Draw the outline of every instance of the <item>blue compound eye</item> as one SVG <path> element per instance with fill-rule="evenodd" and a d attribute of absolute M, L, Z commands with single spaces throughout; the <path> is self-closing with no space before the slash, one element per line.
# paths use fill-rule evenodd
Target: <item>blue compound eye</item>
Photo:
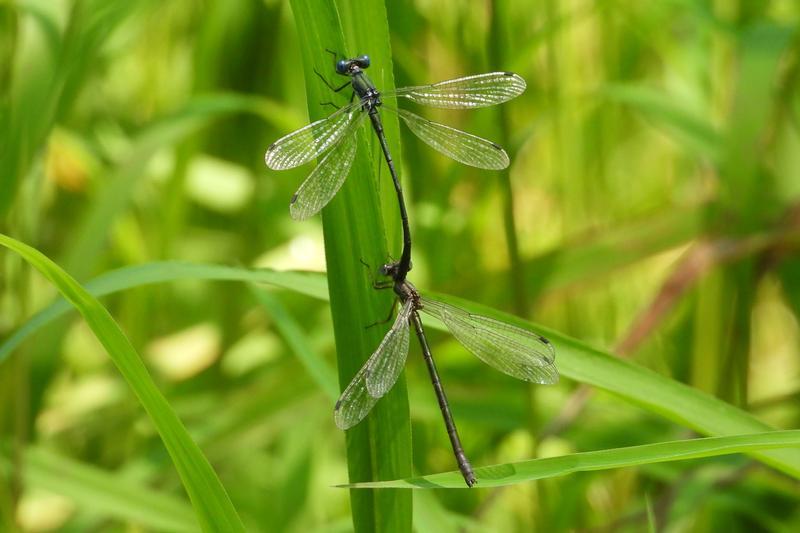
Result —
<path fill-rule="evenodd" d="M 370 59 L 368 55 L 360 55 L 356 60 L 356 64 L 361 68 L 368 68 L 370 65 Z"/>
<path fill-rule="evenodd" d="M 348 61 L 344 60 L 339 60 L 336 64 L 336 72 L 339 74 L 346 74 L 348 69 L 349 63 Z"/>

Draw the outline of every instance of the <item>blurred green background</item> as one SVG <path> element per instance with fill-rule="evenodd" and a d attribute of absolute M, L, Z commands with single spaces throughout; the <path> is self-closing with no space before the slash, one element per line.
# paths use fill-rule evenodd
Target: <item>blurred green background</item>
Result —
<path fill-rule="evenodd" d="M 800 415 L 800 5 L 795 0 L 531 1 L 387 1 L 396 85 L 415 85 L 491 70 L 514 70 L 528 81 L 528 92 L 502 107 L 472 112 L 434 111 L 424 115 L 504 144 L 513 162 L 507 174 L 469 168 L 441 156 L 402 130 L 402 171 L 415 242 L 413 281 L 417 286 L 456 295 L 519 315 L 718 397 L 777 428 L 797 428 Z M 292 270 L 325 270 L 321 218 L 299 223 L 289 218 L 288 201 L 312 166 L 279 173 L 266 170 L 262 153 L 271 142 L 308 121 L 305 82 L 295 22 L 287 2 L 266 0 L 189 1 L 0 0 L 0 230 L 41 250 L 82 283 L 118 267 L 166 260 Z M 202 281 L 188 278 L 176 282 L 143 286 L 102 299 L 157 378 L 158 385 L 213 465 L 248 528 L 265 531 L 349 531 L 349 492 L 331 487 L 347 480 L 344 436 L 333 424 L 335 350 L 329 306 L 293 290 L 267 291 L 240 283 Z M 183 530 L 143 517 L 154 508 L 135 498 L 102 498 L 112 487 L 149 487 L 172 516 L 193 518 L 169 457 L 138 402 L 84 322 L 73 313 L 36 332 L 0 364 L 0 530 L 113 531 Z M 413 495 L 416 530 L 519 531 L 542 530 L 790 531 L 800 529 L 799 482 L 741 455 L 581 474 L 483 491 L 430 491 Z M 530 387 L 484 367 L 449 336 L 430 331 L 433 347 L 469 456 L 476 465 L 686 438 L 694 433 L 636 405 L 565 379 L 556 387 Z M 426 474 L 455 468 L 425 369 L 413 342 L 407 370 L 415 473 Z M 54 288 L 15 255 L 0 249 L 0 339 L 5 339 L 56 296 Z M 302 353 L 328 364 L 310 368 Z"/>

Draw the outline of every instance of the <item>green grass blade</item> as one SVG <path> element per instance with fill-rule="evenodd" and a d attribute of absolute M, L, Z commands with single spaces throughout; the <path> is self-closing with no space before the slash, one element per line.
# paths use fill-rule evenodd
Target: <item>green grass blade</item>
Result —
<path fill-rule="evenodd" d="M 294 319 L 276 296 L 265 291 L 253 289 L 253 293 L 260 304 L 268 312 L 276 327 L 292 350 L 322 391 L 333 401 L 338 397 L 339 393 L 335 370 L 310 346 L 308 341 L 298 322 Z"/>
<path fill-rule="evenodd" d="M 379 343 L 388 326 L 365 328 L 386 315 L 393 295 L 388 291 L 377 291 L 372 288 L 371 275 L 387 258 L 386 239 L 373 170 L 376 166 L 369 156 L 370 132 L 362 131 L 358 155 L 346 182 L 322 215 L 330 298 L 336 345 L 340 389 L 345 387 Z M 321 119 L 331 111 L 320 103 L 339 98 L 338 103 L 345 103 L 350 94 L 335 95 L 316 77 L 315 70 L 330 79 L 334 78 L 332 59 L 326 48 L 341 53 L 369 53 L 373 59 L 369 77 L 384 90 L 393 89 L 387 22 L 383 4 L 379 2 L 360 3 L 357 7 L 344 1 L 336 3 L 307 0 L 291 0 L 302 54 L 310 119 Z M 346 433 L 349 479 L 355 481 L 404 477 L 411 474 L 411 440 L 408 401 L 404 377 L 372 410 L 369 417 Z M 412 503 L 410 495 L 387 491 L 351 492 L 351 507 L 354 526 L 357 531 L 411 531 Z M 350 42 L 346 45 L 337 7 L 348 14 Z M 385 121 L 387 136 L 398 130 L 396 122 Z M 380 183 L 389 182 L 385 171 Z M 362 261 L 371 266 L 372 272 L 365 268 Z"/>
<path fill-rule="evenodd" d="M 603 470 L 657 463 L 693 459 L 738 453 L 748 453 L 779 448 L 800 448 L 800 430 L 790 430 L 748 435 L 702 438 L 570 454 L 566 455 L 476 468 L 475 471 L 479 481 L 476 487 L 489 488 L 570 474 L 578 472 Z M 466 488 L 460 472 L 454 471 L 444 473 L 393 481 L 351 484 L 342 487 L 355 488 Z"/>
<path fill-rule="evenodd" d="M 126 267 L 106 273 L 86 283 L 85 288 L 95 298 L 132 288 L 170 281 L 199 279 L 206 280 L 233 281 L 245 281 L 257 284 L 268 284 L 278 287 L 291 289 L 295 292 L 319 299 L 328 300 L 327 284 L 323 275 L 316 273 L 292 272 L 279 272 L 268 270 L 255 270 L 215 265 L 196 264 L 177 261 L 166 261 Z M 32 317 L 0 345 L 0 364 L 7 359 L 11 352 L 26 339 L 45 326 L 73 309 L 65 299 L 59 299 Z"/>
<path fill-rule="evenodd" d="M 26 486 L 45 490 L 67 497 L 79 506 L 91 511 L 93 515 L 105 518 L 116 518 L 159 531 L 180 532 L 199 531 L 191 506 L 184 500 L 149 487 L 145 487 L 123 478 L 118 474 L 76 461 L 40 447 L 26 447 L 23 474 Z M 0 470 L 10 471 L 11 463 L 7 453 L 0 453 Z"/>
<path fill-rule="evenodd" d="M 16 252 L 54 284 L 64 297 L 71 302 L 82 315 L 146 410 L 159 433 L 172 459 L 192 502 L 200 525 L 206 531 L 244 531 L 244 527 L 224 489 L 211 466 L 154 383 L 140 357 L 107 310 L 79 284 L 52 261 L 35 249 L 0 233 L 0 244 Z"/>
<path fill-rule="evenodd" d="M 556 349 L 556 364 L 561 376 L 608 391 L 644 408 L 706 435 L 717 436 L 758 433 L 775 429 L 750 414 L 732 405 L 692 387 L 665 377 L 632 362 L 609 355 L 556 331 L 536 326 L 536 331 L 548 337 Z M 780 450 L 776 451 L 754 452 L 753 456 L 795 477 L 800 477 L 800 450 Z M 511 315 L 462 299 L 443 295 L 431 294 L 434 298 L 451 303 L 475 313 L 481 314 L 528 329 L 533 329 L 531 324 Z"/>
<path fill-rule="evenodd" d="M 628 401 L 706 435 L 733 435 L 769 431 L 773 429 L 752 415 L 703 392 L 655 373 L 634 363 L 617 358 L 555 331 L 535 325 L 536 331 L 546 334 L 555 345 L 557 352 L 556 364 L 562 376 L 616 394 Z M 274 284 L 320 299 L 327 299 L 323 274 L 268 271 L 174 262 L 167 262 L 123 268 L 92 280 L 87 285 L 92 294 L 99 296 L 152 283 L 186 279 L 232 280 Z M 10 349 L 6 345 L 17 343 L 70 309 L 64 302 L 56 302 L 38 314 L 22 327 L 0 347 L 0 354 L 8 355 Z M 791 475 L 800 476 L 800 452 L 793 449 L 753 453 L 755 457 Z M 476 312 L 530 329 L 534 326 L 513 316 L 462 299 L 426 292 L 432 296 Z M 426 317 L 427 326 L 444 331 L 444 325 Z"/>
<path fill-rule="evenodd" d="M 635 220 L 595 232 L 587 238 L 568 243 L 534 257 L 526 262 L 524 269 L 526 273 L 526 286 L 534 288 L 539 293 L 561 290 L 574 285 L 595 281 L 614 272 L 673 248 L 684 245 L 703 232 L 704 210 L 700 208 L 682 210 L 672 209 L 663 213 L 655 213 L 644 219 Z M 500 277 L 496 275 L 488 280 L 492 283 L 502 283 Z"/>
<path fill-rule="evenodd" d="M 0 166 L 0 214 L 5 214 L 12 203 L 21 183 L 30 170 L 54 124 L 73 104 L 80 86 L 88 77 L 101 49 L 109 37 L 140 5 L 139 1 L 121 2 L 84 0 L 71 3 L 67 22 L 61 36 L 53 35 L 51 21 L 45 10 L 34 7 L 30 12 L 49 35 L 50 50 L 56 52 L 56 56 L 31 51 L 31 56 L 22 58 L 30 66 L 12 80 L 0 103 Z M 58 48 L 51 47 L 55 38 Z"/>
<path fill-rule="evenodd" d="M 700 156 L 715 161 L 719 161 L 722 142 L 720 136 L 709 120 L 687 109 L 680 103 L 678 98 L 651 88 L 635 85 L 609 84 L 600 90 L 600 95 L 606 99 L 628 105 L 637 110 L 644 116 L 653 121 L 656 126 L 664 129 L 671 134 L 689 150 Z"/>
<path fill-rule="evenodd" d="M 80 280 L 92 272 L 93 261 L 104 247 L 112 221 L 124 211 L 129 203 L 147 165 L 157 152 L 167 146 L 171 146 L 189 137 L 216 119 L 237 113 L 248 113 L 264 118 L 280 127 L 295 124 L 295 120 L 271 100 L 232 93 L 217 93 L 195 97 L 178 110 L 152 123 L 136 136 L 126 157 L 111 170 L 105 186 L 83 217 L 79 226 L 65 247 L 66 252 L 60 261 L 66 270 Z"/>

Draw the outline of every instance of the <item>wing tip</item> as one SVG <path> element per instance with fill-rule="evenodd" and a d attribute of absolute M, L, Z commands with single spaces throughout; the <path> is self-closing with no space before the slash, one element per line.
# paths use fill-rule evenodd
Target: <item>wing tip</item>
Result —
<path fill-rule="evenodd" d="M 494 143 L 491 144 L 499 151 L 499 159 L 495 168 L 495 170 L 504 170 L 510 166 L 510 159 L 508 155 L 502 147 Z"/>
<path fill-rule="evenodd" d="M 266 166 L 271 169 L 275 170 L 272 166 L 271 161 L 272 163 L 272 152 L 275 146 L 275 142 L 269 146 L 265 152 L 264 159 Z"/>
<path fill-rule="evenodd" d="M 545 368 L 548 370 L 549 378 L 545 384 L 554 385 L 559 383 L 560 379 L 560 375 L 555 364 L 556 355 L 555 348 L 551 341 L 542 335 L 539 335 L 540 342 L 546 347 L 550 357 L 547 360 L 548 364 Z"/>
<path fill-rule="evenodd" d="M 315 214 L 315 212 L 309 212 L 309 210 L 304 208 L 299 204 L 297 202 L 299 198 L 299 193 L 294 193 L 290 201 L 290 215 L 293 220 L 297 221 L 301 221 L 305 220 L 309 218 Z"/>
<path fill-rule="evenodd" d="M 348 429 L 352 426 L 346 424 L 342 418 L 342 414 L 340 411 L 342 404 L 342 400 L 338 399 L 335 404 L 334 411 L 334 422 L 338 429 L 343 430 L 343 431 Z"/>
<path fill-rule="evenodd" d="M 541 335 L 538 336 L 540 342 L 548 347 L 549 352 L 554 355 L 555 351 L 554 352 L 554 347 L 550 340 L 545 337 Z M 554 361 L 554 356 L 553 359 Z"/>
<path fill-rule="evenodd" d="M 556 355 L 555 348 L 551 341 L 545 337 L 539 334 L 539 340 L 542 344 L 546 346 L 547 349 L 550 356 L 548 361 L 555 369 L 555 361 Z"/>
<path fill-rule="evenodd" d="M 527 84 L 525 80 L 519 75 L 513 72 L 507 71 L 503 73 L 504 75 L 511 78 L 518 84 L 519 94 L 525 91 Z"/>
<path fill-rule="evenodd" d="M 536 375 L 527 380 L 541 385 L 555 385 L 559 383 L 560 379 L 560 375 L 554 361 L 550 361 L 547 365 L 537 367 L 537 375 Z"/>

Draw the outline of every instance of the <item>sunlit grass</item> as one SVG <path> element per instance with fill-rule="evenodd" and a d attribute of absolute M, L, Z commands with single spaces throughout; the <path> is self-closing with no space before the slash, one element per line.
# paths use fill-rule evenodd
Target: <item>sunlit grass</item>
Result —
<path fill-rule="evenodd" d="M 353 523 L 395 530 L 532 530 L 687 528 L 697 530 L 792 530 L 798 527 L 797 449 L 738 449 L 751 454 L 648 464 L 635 446 L 665 446 L 663 458 L 674 456 L 669 444 L 703 436 L 762 433 L 753 442 L 770 440 L 768 429 L 798 428 L 800 272 L 797 206 L 800 143 L 799 6 L 791 0 L 642 3 L 523 1 L 385 3 L 337 2 L 335 12 L 304 2 L 35 1 L 0 4 L 0 231 L 45 254 L 98 298 L 130 341 L 164 399 L 230 497 L 233 507 L 221 512 L 186 498 L 192 487 L 127 382 L 69 304 L 51 301 L 59 291 L 15 253 L 0 251 L 0 530 L 34 526 L 45 509 L 54 528 L 89 531 L 134 527 L 156 530 L 195 530 L 194 517 L 240 516 L 248 530 L 349 530 Z M 509 197 L 502 176 L 452 163 L 389 122 L 389 139 L 402 167 L 415 242 L 413 280 L 420 289 L 466 299 L 469 307 L 551 332 L 563 378 L 558 387 L 534 390 L 487 369 L 448 336 L 431 330 L 431 340 L 467 451 L 477 467 L 554 457 L 568 467 L 570 453 L 620 450 L 630 467 L 549 478 L 508 488 L 424 492 L 369 492 L 333 488 L 346 482 L 438 474 L 455 468 L 424 368 L 414 347 L 408 357 L 408 398 L 402 385 L 347 442 L 332 422 L 333 399 L 383 334 L 362 327 L 385 313 L 391 295 L 373 292 L 361 260 L 377 264 L 400 252 L 394 196 L 367 134 L 359 149 L 362 159 L 328 213 L 300 225 L 289 218 L 288 199 L 312 167 L 277 174 L 263 168 L 263 150 L 278 137 L 330 111 L 319 103 L 331 98 L 311 70 L 330 71 L 329 46 L 374 57 L 370 75 L 380 88 L 419 84 L 490 70 L 515 70 L 528 81 L 528 92 L 500 110 L 425 115 L 503 143 L 511 156 Z M 513 202 L 519 263 L 509 260 L 509 199 Z M 327 261 L 329 277 L 271 270 L 317 269 Z"/>

